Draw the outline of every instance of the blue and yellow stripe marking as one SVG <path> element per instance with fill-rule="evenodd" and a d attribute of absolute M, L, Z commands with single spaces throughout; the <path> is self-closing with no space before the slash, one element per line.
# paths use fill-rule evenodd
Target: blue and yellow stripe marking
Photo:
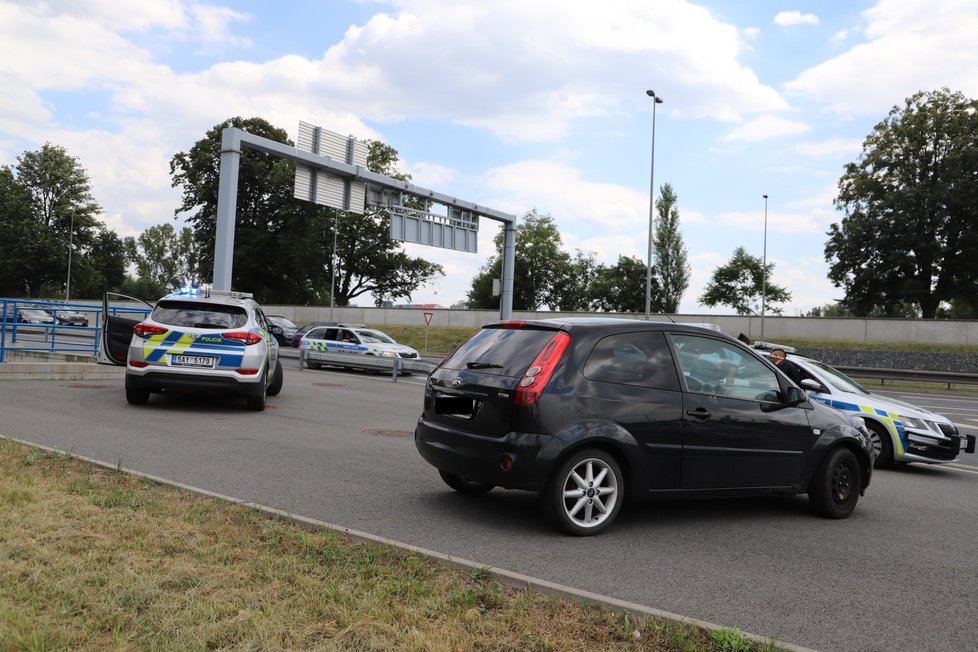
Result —
<path fill-rule="evenodd" d="M 159 363 L 164 360 L 166 355 L 198 354 L 218 358 L 218 367 L 239 367 L 244 359 L 243 351 L 246 345 L 240 341 L 224 339 L 219 335 L 194 335 L 174 330 L 151 336 L 144 341 L 143 352 L 145 362 Z M 223 352 L 218 349 L 236 349 L 232 352 Z"/>
<path fill-rule="evenodd" d="M 906 431 L 898 414 L 879 409 L 839 400 L 830 399 L 812 395 L 811 399 L 839 410 L 850 411 L 873 415 L 891 431 L 897 434 L 895 454 L 903 455 L 908 447 L 908 440 Z"/>

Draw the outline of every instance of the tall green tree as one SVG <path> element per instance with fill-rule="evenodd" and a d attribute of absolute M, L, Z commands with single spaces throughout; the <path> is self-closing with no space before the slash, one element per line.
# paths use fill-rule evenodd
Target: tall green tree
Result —
<path fill-rule="evenodd" d="M 946 89 L 916 93 L 905 100 L 904 106 L 894 106 L 886 119 L 876 125 L 863 144 L 863 150 L 858 160 L 845 166 L 834 205 L 846 214 L 841 222 L 831 225 L 824 255 L 830 264 L 829 278 L 846 292 L 845 302 L 859 315 L 869 314 L 877 307 L 888 313 L 906 302 L 917 304 L 924 318 L 934 318 L 941 303 L 975 296 L 978 291 L 978 267 L 973 263 L 978 255 L 978 183 L 978 102 Z"/>
<path fill-rule="evenodd" d="M 577 250 L 573 256 L 567 258 L 564 262 L 566 266 L 561 275 L 555 283 L 551 296 L 552 305 L 562 311 L 581 312 L 590 310 L 593 298 L 593 283 L 598 266 L 593 253 Z"/>
<path fill-rule="evenodd" d="M 576 280 L 568 278 L 572 266 L 571 255 L 561 249 L 562 241 L 558 228 L 550 215 L 538 213 L 535 208 L 525 214 L 518 224 L 515 237 L 515 264 L 513 288 L 513 308 L 517 310 L 536 310 L 545 305 L 553 309 L 558 309 L 563 298 L 570 295 L 568 284 Z M 475 309 L 498 309 L 501 297 L 492 295 L 493 279 L 501 279 L 502 257 L 504 241 L 504 234 L 501 230 L 494 239 L 496 251 L 473 279 L 467 299 L 469 307 Z"/>
<path fill-rule="evenodd" d="M 263 302 L 328 303 L 332 293 L 338 306 L 347 305 L 351 299 L 371 291 L 377 297 L 404 298 L 442 271 L 440 266 L 407 256 L 389 236 L 389 215 L 383 210 L 362 215 L 339 212 L 293 198 L 294 164 L 290 161 L 246 148 L 242 151 L 239 172 L 232 286 L 253 292 Z M 175 214 L 185 214 L 199 244 L 197 268 L 207 274 L 213 267 L 222 130 L 231 126 L 292 146 L 286 132 L 259 118 L 244 119 L 237 116 L 215 126 L 187 152 L 176 153 L 171 162 L 172 186 L 182 188 L 183 199 Z M 396 150 L 372 143 L 371 150 L 377 150 L 367 166 L 396 164 Z M 336 286 L 332 288 L 334 229 L 336 234 Z"/>
<path fill-rule="evenodd" d="M 137 275 L 135 282 L 140 296 L 160 296 L 184 286 L 196 284 L 202 281 L 201 275 L 197 272 L 196 261 L 200 255 L 190 227 L 185 227 L 179 232 L 168 222 L 147 229 L 136 238 L 128 237 L 124 242 L 127 259 L 134 264 Z"/>
<path fill-rule="evenodd" d="M 30 204 L 31 198 L 29 190 L 17 181 L 13 168 L 4 165 L 0 170 L 0 241 L 3 253 L 0 257 L 0 296 L 13 297 L 22 297 L 28 294 L 28 278 L 24 272 L 29 262 L 36 252 L 39 230 L 32 217 Z"/>
<path fill-rule="evenodd" d="M 592 308 L 599 311 L 645 313 L 645 295 L 647 272 L 646 263 L 633 256 L 619 256 L 616 264 L 611 266 L 599 265 L 594 273 L 594 279 L 591 285 Z M 654 272 L 651 279 L 651 295 L 650 310 L 655 313 L 663 312 L 658 277 Z"/>
<path fill-rule="evenodd" d="M 72 264 L 90 254 L 99 234 L 97 215 L 101 209 L 91 194 L 91 184 L 87 173 L 78 160 L 67 153 L 63 147 L 47 143 L 39 150 L 26 152 L 17 159 L 15 185 L 7 175 L 4 185 L 16 207 L 10 226 L 13 239 L 8 242 L 7 264 L 16 270 L 19 280 L 10 279 L 14 285 L 24 285 L 28 296 L 59 295 L 66 291 L 70 249 Z M 26 199 L 26 213 L 23 203 Z"/>
<path fill-rule="evenodd" d="M 769 262 L 766 268 L 766 283 L 763 263 L 761 259 L 746 253 L 744 247 L 737 247 L 729 263 L 715 268 L 711 280 L 699 300 L 700 304 L 709 307 L 724 305 L 731 307 L 740 315 L 760 314 L 762 304 L 761 297 L 766 295 L 765 310 L 775 314 L 782 314 L 783 309 L 775 305 L 790 300 L 791 296 L 786 289 L 773 283 L 771 278 L 774 264 Z"/>
<path fill-rule="evenodd" d="M 125 248 L 123 242 L 116 233 L 100 224 L 96 228 L 96 233 L 86 255 L 74 259 L 72 263 L 72 275 L 71 298 L 99 299 L 105 290 L 119 292 L 125 290 L 127 282 Z"/>
<path fill-rule="evenodd" d="M 661 303 L 661 312 L 676 313 L 680 302 L 688 287 L 691 271 L 687 258 L 687 250 L 679 230 L 678 197 L 670 184 L 666 183 L 660 189 L 660 195 L 656 203 L 657 214 L 653 236 L 653 248 L 652 257 L 654 274 L 657 281 L 659 303 Z"/>

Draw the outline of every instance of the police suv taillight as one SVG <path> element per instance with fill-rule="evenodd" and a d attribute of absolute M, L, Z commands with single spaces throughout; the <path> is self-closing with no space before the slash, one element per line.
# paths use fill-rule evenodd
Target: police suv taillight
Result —
<path fill-rule="evenodd" d="M 259 343 L 262 341 L 262 337 L 258 333 L 251 331 L 232 331 L 221 333 L 221 336 L 225 339 L 242 342 L 246 345 L 251 345 Z"/>
<path fill-rule="evenodd" d="M 134 334 L 144 339 L 148 338 L 152 336 L 167 333 L 169 329 L 151 324 L 139 323 L 133 329 Z"/>

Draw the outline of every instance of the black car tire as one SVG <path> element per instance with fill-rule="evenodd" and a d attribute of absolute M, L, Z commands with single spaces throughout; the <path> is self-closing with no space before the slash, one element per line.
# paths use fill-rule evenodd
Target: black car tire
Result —
<path fill-rule="evenodd" d="M 126 399 L 128 404 L 135 405 L 143 405 L 147 403 L 149 399 L 150 393 L 148 390 L 143 389 L 126 387 Z"/>
<path fill-rule="evenodd" d="M 810 502 L 817 514 L 828 518 L 839 519 L 849 517 L 858 502 L 861 485 L 861 469 L 853 452 L 846 448 L 840 447 L 829 452 L 819 465 L 808 491 Z"/>
<path fill-rule="evenodd" d="M 578 536 L 585 536 L 597 534 L 609 526 L 617 517 L 624 499 L 624 479 L 618 464 L 612 455 L 599 449 L 584 449 L 573 454 L 559 466 L 549 480 L 541 495 L 545 511 L 557 527 L 567 533 Z"/>
<path fill-rule="evenodd" d="M 266 404 L 267 389 L 266 380 L 264 376 L 259 384 L 259 391 L 257 394 L 247 397 L 247 408 L 253 411 L 264 411 Z"/>
<path fill-rule="evenodd" d="M 267 390 L 267 396 L 276 396 L 281 392 L 284 382 L 284 373 L 280 359 L 277 359 L 274 374 L 271 382 Z"/>
<path fill-rule="evenodd" d="M 893 451 L 892 440 L 885 427 L 875 421 L 866 419 L 865 423 L 870 432 L 873 445 L 876 450 L 876 456 L 874 464 L 874 468 L 879 469 L 889 468 L 893 466 Z"/>
<path fill-rule="evenodd" d="M 320 369 L 322 365 L 321 364 L 320 362 L 316 361 L 312 361 L 308 359 L 307 358 L 305 363 L 307 368 L 312 369 Z"/>
<path fill-rule="evenodd" d="M 440 476 L 447 485 L 459 493 L 467 495 L 475 495 L 487 493 L 493 489 L 495 485 L 466 480 L 456 475 L 439 470 Z"/>

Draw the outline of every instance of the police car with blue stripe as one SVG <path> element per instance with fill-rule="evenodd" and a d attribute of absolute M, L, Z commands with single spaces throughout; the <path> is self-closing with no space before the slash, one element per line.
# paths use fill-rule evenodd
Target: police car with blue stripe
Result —
<path fill-rule="evenodd" d="M 875 468 L 891 467 L 894 462 L 913 462 L 937 464 L 955 462 L 959 454 L 976 452 L 976 436 L 961 433 L 954 423 L 944 416 L 899 400 L 871 393 L 840 371 L 822 362 L 793 353 L 793 348 L 762 342 L 755 342 L 753 347 L 767 350 L 770 358 L 784 373 L 807 392 L 811 400 L 861 417 L 869 430 L 876 453 Z"/>
<path fill-rule="evenodd" d="M 391 337 L 381 331 L 358 324 L 328 323 L 311 328 L 300 340 L 299 347 L 301 357 L 309 368 L 319 368 L 325 364 L 350 368 L 362 368 L 357 363 L 357 358 L 363 356 L 414 359 L 419 357 L 418 351 L 409 346 L 398 343 Z M 329 354 L 351 354 L 350 357 L 337 357 Z"/>
<path fill-rule="evenodd" d="M 133 314 L 109 305 L 109 292 L 103 302 L 104 321 L 98 362 L 126 366 L 125 385 L 127 401 L 131 404 L 145 404 L 152 393 L 167 393 L 185 391 L 216 391 L 245 397 L 249 408 L 257 411 L 264 410 L 267 396 L 274 396 L 281 392 L 284 376 L 279 356 L 279 345 L 271 333 L 270 325 L 261 308 L 249 293 L 190 288 L 162 297 L 143 320 L 133 319 Z M 124 299 L 139 300 L 121 295 L 113 295 Z"/>

